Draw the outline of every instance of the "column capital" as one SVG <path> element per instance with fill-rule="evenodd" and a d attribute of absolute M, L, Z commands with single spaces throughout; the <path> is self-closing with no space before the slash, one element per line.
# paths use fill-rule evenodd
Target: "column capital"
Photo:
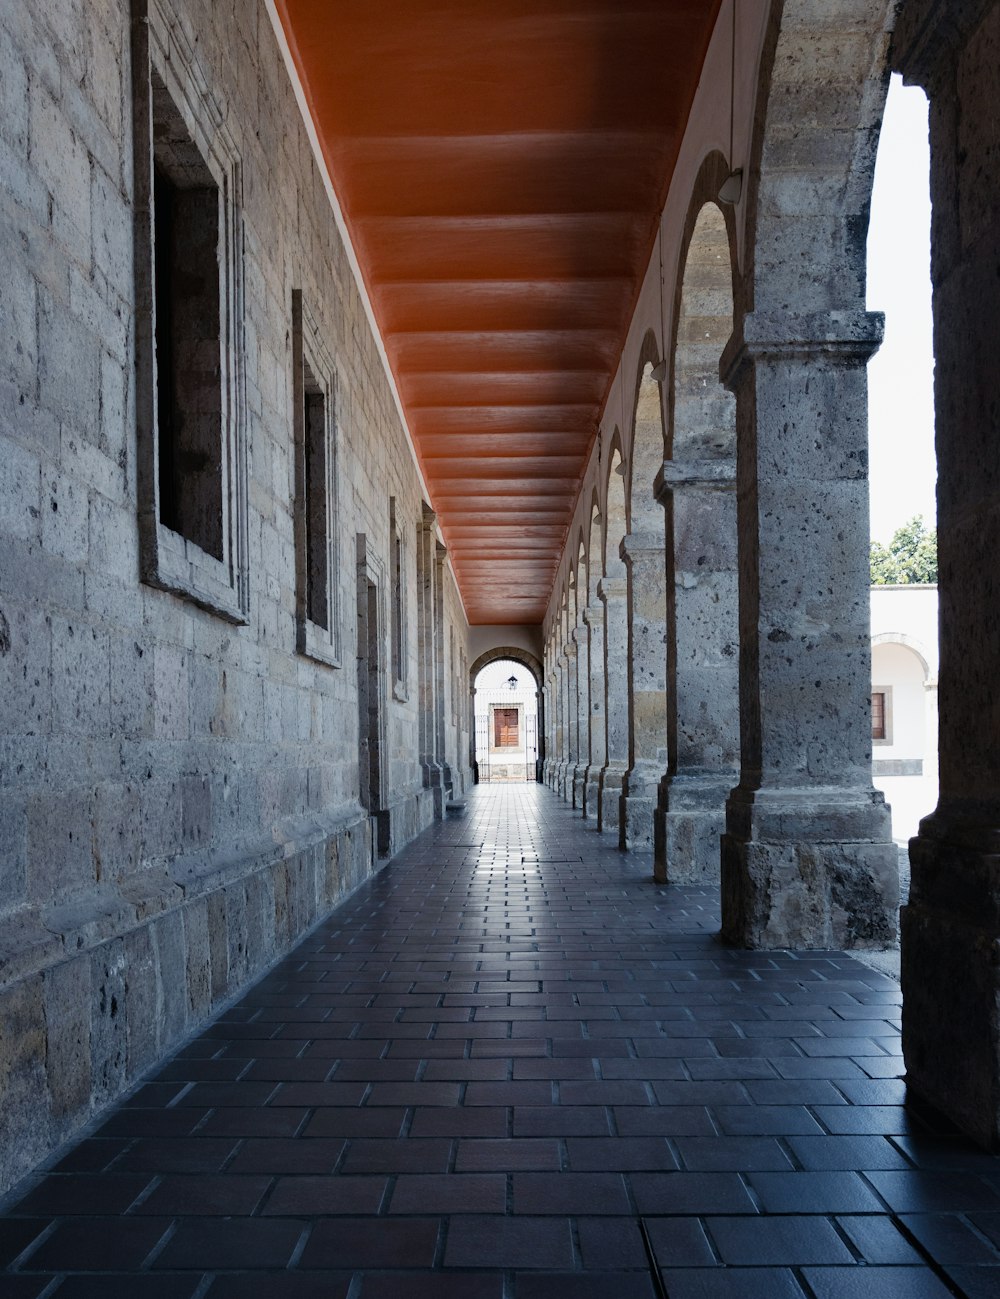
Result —
<path fill-rule="evenodd" d="M 603 626 L 605 619 L 605 610 L 603 605 L 595 605 L 585 608 L 582 615 L 585 623 L 588 627 Z"/>
<path fill-rule="evenodd" d="M 683 461 L 665 460 L 655 478 L 653 488 L 655 499 L 664 504 L 675 493 L 686 488 L 692 489 L 730 491 L 735 489 L 736 473 L 735 459 L 730 458 L 698 459 Z"/>
<path fill-rule="evenodd" d="M 635 558 L 651 555 L 663 555 L 665 548 L 665 539 L 663 534 L 637 533 L 625 534 L 620 543 L 619 553 L 623 561 L 630 564 Z"/>
<path fill-rule="evenodd" d="M 598 581 L 597 588 L 598 596 L 606 607 L 609 601 L 617 599 L 625 599 L 627 595 L 627 578 L 623 577 L 603 577 Z"/>
<path fill-rule="evenodd" d="M 422 502 L 422 506 L 420 524 L 421 529 L 430 530 L 436 526 L 436 513 L 426 502 Z"/>
<path fill-rule="evenodd" d="M 729 340 L 720 359 L 720 377 L 726 388 L 733 389 L 747 366 L 758 361 L 813 361 L 823 356 L 864 365 L 879 348 L 884 334 L 884 314 L 857 307 L 808 313 L 755 311 L 746 315 Z"/>
<path fill-rule="evenodd" d="M 892 39 L 891 64 L 893 69 L 902 73 L 907 84 L 919 84 L 932 93 L 941 82 L 950 78 L 956 54 L 963 47 L 972 31 L 982 22 L 992 5 L 992 0 L 907 0 L 898 17 Z"/>

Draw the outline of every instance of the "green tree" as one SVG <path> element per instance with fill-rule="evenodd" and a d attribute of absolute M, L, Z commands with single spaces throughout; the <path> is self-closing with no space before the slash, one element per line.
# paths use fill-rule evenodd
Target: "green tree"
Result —
<path fill-rule="evenodd" d="M 894 584 L 937 583 L 937 541 L 935 529 L 927 529 L 922 517 L 918 515 L 896 530 L 888 547 L 876 541 L 870 543 L 871 584 L 875 585 Z"/>

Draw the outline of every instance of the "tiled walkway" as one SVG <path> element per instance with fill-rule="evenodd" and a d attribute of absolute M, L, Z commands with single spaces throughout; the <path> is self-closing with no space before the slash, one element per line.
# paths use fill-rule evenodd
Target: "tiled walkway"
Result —
<path fill-rule="evenodd" d="M 838 954 L 746 953 L 718 945 L 715 895 L 654 886 L 647 861 L 619 855 L 544 788 L 478 788 L 465 815 L 430 830 L 36 1185 L 0 1224 L 0 1295 L 5 1299 L 400 1299 L 713 1299 L 924 1299 L 951 1294 L 1000 1296 L 1000 1162 L 924 1128 L 905 1112 L 897 1042 L 899 988 L 889 979 Z"/>

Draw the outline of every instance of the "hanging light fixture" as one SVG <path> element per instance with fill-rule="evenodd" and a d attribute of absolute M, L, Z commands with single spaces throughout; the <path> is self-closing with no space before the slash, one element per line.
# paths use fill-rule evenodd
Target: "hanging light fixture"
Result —
<path fill-rule="evenodd" d="M 518 678 L 513 673 L 507 680 L 507 684 L 511 691 L 515 690 L 518 684 Z"/>

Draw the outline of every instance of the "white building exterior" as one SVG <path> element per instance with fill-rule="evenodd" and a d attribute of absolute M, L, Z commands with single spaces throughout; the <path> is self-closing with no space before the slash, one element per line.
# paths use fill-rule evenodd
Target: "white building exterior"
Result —
<path fill-rule="evenodd" d="M 480 671 L 475 682 L 474 699 L 476 749 L 475 756 L 479 781 L 534 781 L 537 753 L 537 688 L 533 675 L 523 664 L 504 659 L 489 664 Z"/>
<path fill-rule="evenodd" d="M 938 591 L 936 585 L 879 585 L 871 588 L 872 689 L 873 701 L 873 780 L 892 808 L 893 838 L 903 842 L 916 834 L 920 818 L 932 812 L 937 802 Z M 882 697 L 883 726 L 879 727 L 878 695 Z"/>

